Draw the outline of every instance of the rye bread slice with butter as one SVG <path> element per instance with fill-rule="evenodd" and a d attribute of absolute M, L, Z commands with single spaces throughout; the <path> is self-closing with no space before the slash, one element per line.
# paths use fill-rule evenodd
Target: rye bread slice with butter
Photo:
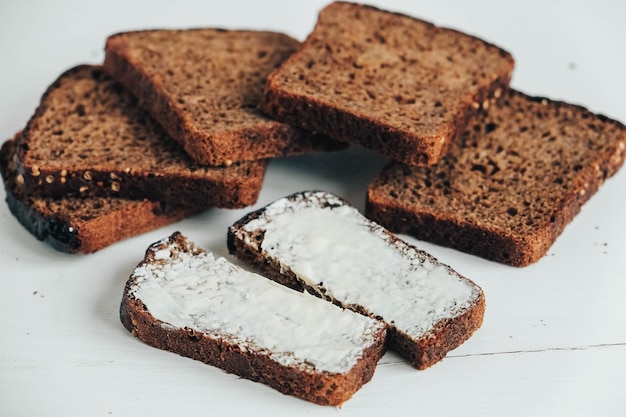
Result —
<path fill-rule="evenodd" d="M 137 201 L 111 197 L 99 197 L 87 198 L 69 197 L 57 199 L 36 196 L 25 193 L 22 185 L 17 179 L 15 157 L 15 150 L 18 133 L 15 138 L 4 142 L 0 150 L 0 170 L 4 183 L 6 195 L 6 201 L 11 212 L 22 225 L 39 240 L 46 242 L 59 251 L 71 253 L 93 253 L 121 240 L 171 224 L 199 212 L 202 208 L 174 206 L 146 200 Z"/>
<path fill-rule="evenodd" d="M 484 292 L 475 284 L 431 256 L 400 239 L 366 218 L 340 198 L 327 192 L 307 191 L 283 198 L 247 215 L 228 229 L 228 249 L 235 256 L 259 269 L 264 275 L 294 289 L 304 290 L 343 307 L 385 321 L 389 334 L 388 347 L 408 359 L 415 368 L 424 369 L 443 359 L 447 352 L 457 347 L 469 338 L 482 324 L 485 306 Z"/>
<path fill-rule="evenodd" d="M 507 88 L 515 62 L 509 53 L 478 38 L 407 16 L 353 3 L 334 2 L 321 11 L 315 28 L 298 50 L 268 77 L 262 109 L 272 117 L 312 131 L 326 134 L 337 140 L 359 144 L 391 158 L 412 165 L 429 165 L 440 159 L 464 128 L 469 117 L 477 112 L 480 107 L 486 107 Z"/>
<path fill-rule="evenodd" d="M 137 100 L 98 66 L 83 65 L 71 69 L 62 74 L 46 91 L 37 110 L 28 123 L 18 142 L 16 166 L 18 179 L 22 182 L 26 193 L 56 198 L 73 197 L 118 197 L 139 200 L 147 199 L 173 205 L 232 208 L 241 208 L 255 203 L 261 188 L 267 162 L 263 160 L 233 164 L 229 167 L 208 167 L 197 164 L 137 104 Z"/>
<path fill-rule="evenodd" d="M 285 34 L 263 31 L 231 30 L 206 28 L 183 30 L 149 30 L 120 33 L 109 37 L 106 43 L 105 69 L 138 98 L 140 103 L 164 128 L 176 140 L 182 144 L 189 155 L 199 163 L 211 165 L 227 165 L 235 161 L 252 160 L 324 150 L 338 149 L 345 146 L 321 135 L 315 135 L 269 118 L 258 110 L 267 75 L 296 50 L 299 42 Z"/>
<path fill-rule="evenodd" d="M 502 102 L 474 120 L 442 160 L 432 167 L 414 167 L 392 162 L 369 186 L 365 215 L 395 232 L 407 234 L 499 262 L 516 266 L 524 266 L 536 262 L 544 256 L 565 227 L 579 212 L 583 204 L 596 193 L 605 180 L 617 172 L 626 158 L 626 128 L 622 123 L 593 113 L 582 107 L 538 97 L 532 97 L 512 90 L 503 96 Z"/>
<path fill-rule="evenodd" d="M 125 327 L 141 340 L 150 345 L 207 363 L 244 378 L 266 384 L 280 392 L 323 405 L 339 405 L 346 401 L 365 383 L 371 379 L 385 345 L 385 327 L 382 323 L 339 308 L 309 295 L 297 292 L 240 268 L 197 247 L 177 231 L 169 237 L 151 245 L 146 252 L 144 260 L 135 268 L 125 287 L 120 312 L 121 320 Z"/>

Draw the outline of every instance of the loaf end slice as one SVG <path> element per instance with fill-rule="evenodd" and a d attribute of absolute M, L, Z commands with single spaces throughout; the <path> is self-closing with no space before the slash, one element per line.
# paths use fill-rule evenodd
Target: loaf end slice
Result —
<path fill-rule="evenodd" d="M 23 186 L 16 173 L 15 152 L 16 138 L 5 142 L 0 150 L 0 168 L 6 192 L 6 201 L 11 212 L 22 225 L 39 240 L 46 242 L 59 251 L 71 253 L 93 253 L 121 240 L 163 227 L 200 212 L 202 208 L 173 206 L 145 200 L 141 201 L 102 197 L 84 198 L 70 197 L 58 199 L 30 195 L 23 190 Z"/>
<path fill-rule="evenodd" d="M 299 43 L 289 36 L 276 32 L 212 29 L 191 29 L 187 30 L 150 30 L 120 33 L 109 37 L 106 43 L 105 69 L 138 98 L 140 103 L 164 128 L 173 138 L 181 143 L 192 158 L 202 164 L 222 165 L 244 160 L 254 160 L 309 152 L 315 150 L 335 150 L 346 146 L 321 135 L 315 135 L 270 118 L 258 110 L 267 75 L 295 51 Z"/>
<path fill-rule="evenodd" d="M 515 61 L 509 53 L 478 38 L 411 17 L 374 8 L 370 6 L 335 1 L 321 11 L 315 28 L 299 49 L 268 77 L 262 108 L 268 115 L 311 131 L 327 134 L 335 139 L 364 146 L 396 160 L 413 165 L 429 165 L 440 159 L 464 128 L 469 117 L 480 108 L 489 106 L 508 87 Z"/>
<path fill-rule="evenodd" d="M 319 191 L 307 191 L 286 197 L 247 215 L 228 229 L 228 250 L 238 258 L 256 267 L 265 275 L 284 285 L 300 290 L 305 290 L 330 302 L 385 322 L 389 333 L 388 347 L 404 356 L 415 368 L 424 369 L 438 362 L 451 350 L 463 343 L 481 326 L 484 314 L 485 302 L 483 291 L 474 283 L 426 253 L 405 242 L 366 218 L 342 199 L 330 193 Z"/>
<path fill-rule="evenodd" d="M 332 305 L 307 294 L 297 292 L 240 268 L 197 247 L 178 232 L 149 247 L 143 260 L 132 273 L 125 288 L 120 310 L 121 320 L 126 328 L 147 344 L 207 363 L 250 380 L 264 383 L 281 392 L 323 405 L 339 405 L 346 401 L 365 383 L 371 379 L 385 344 L 385 328 L 384 324 Z"/>
<path fill-rule="evenodd" d="M 476 118 L 449 152 L 438 164 L 425 168 L 392 163 L 369 185 L 365 215 L 395 232 L 410 234 L 420 239 L 447 246 L 491 260 L 516 266 L 525 266 L 538 261 L 544 256 L 565 227 L 580 211 L 584 203 L 596 193 L 605 180 L 617 172 L 626 158 L 626 129 L 622 123 L 571 104 L 528 95 L 512 90 L 503 96 L 502 102 Z"/>
<path fill-rule="evenodd" d="M 92 197 L 116 197 L 139 200 L 147 199 L 175 205 L 233 208 L 241 208 L 255 203 L 261 188 L 267 162 L 262 160 L 232 164 L 228 167 L 209 167 L 199 165 L 186 154 L 180 145 L 169 137 L 161 127 L 139 108 L 137 100 L 98 66 L 82 65 L 66 71 L 46 91 L 35 114 L 31 117 L 18 142 L 17 174 L 28 193 L 57 198 L 69 196 Z"/>

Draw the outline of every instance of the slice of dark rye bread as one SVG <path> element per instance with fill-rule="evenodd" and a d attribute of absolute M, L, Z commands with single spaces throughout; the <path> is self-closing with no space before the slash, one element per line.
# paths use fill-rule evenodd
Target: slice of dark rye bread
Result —
<path fill-rule="evenodd" d="M 143 261 L 136 267 L 126 284 L 120 310 L 121 321 L 127 329 L 147 344 L 216 366 L 247 379 L 264 383 L 281 392 L 323 405 L 341 405 L 372 377 L 385 346 L 385 327 L 383 323 L 339 308 L 307 294 L 302 294 L 240 268 L 197 247 L 177 231 L 169 237 L 150 246 Z"/>
<path fill-rule="evenodd" d="M 626 154 L 626 129 L 623 124 L 574 105 L 538 97 L 531 97 L 513 90 L 504 95 L 501 104 L 492 107 L 469 125 L 459 141 L 439 163 L 430 167 L 411 167 L 396 163 L 389 164 L 369 186 L 365 214 L 394 232 L 404 233 L 505 264 L 523 266 L 536 262 L 545 255 L 557 237 L 607 178 L 615 174 L 622 165 Z"/>
<path fill-rule="evenodd" d="M 87 196 L 112 196 L 141 200 L 146 199 L 177 205 L 231 208 L 239 208 L 254 204 L 258 197 L 263 181 L 267 162 L 263 160 L 237 163 L 227 167 L 210 167 L 199 165 L 189 157 L 178 143 L 174 141 L 139 107 L 135 98 L 103 71 L 101 67 L 84 65 L 73 68 L 62 74 L 46 91 L 37 110 L 28 123 L 18 142 L 16 166 L 19 184 L 23 184 L 26 193 L 59 198 L 72 195 Z"/>
<path fill-rule="evenodd" d="M 112 76 L 120 81 L 138 98 L 140 103 L 165 129 L 173 138 L 182 143 L 188 154 L 198 162 L 211 165 L 228 165 L 234 161 L 251 160 L 308 152 L 315 150 L 340 149 L 343 145 L 326 137 L 309 133 L 269 118 L 258 110 L 267 75 L 297 48 L 298 41 L 283 34 L 273 32 L 213 29 L 190 29 L 186 30 L 151 30 L 120 33 L 107 38 L 104 67 Z"/>
<path fill-rule="evenodd" d="M 335 1 L 322 10 L 313 31 L 299 49 L 268 77 L 262 109 L 273 117 L 315 132 L 327 134 L 335 139 L 364 146 L 396 160 L 415 165 L 432 164 L 438 160 L 464 128 L 469 117 L 481 107 L 487 107 L 508 85 L 515 62 L 509 53 L 477 38 L 404 15 L 383 11 L 370 6 Z"/>
<path fill-rule="evenodd" d="M 482 323 L 485 306 L 484 294 L 480 287 L 428 254 L 405 242 L 366 218 L 342 199 L 330 193 L 318 191 L 309 191 L 290 195 L 247 215 L 229 228 L 227 242 L 230 253 L 260 270 L 262 274 L 297 290 L 304 290 L 343 307 L 384 321 L 388 329 L 388 346 L 409 360 L 415 368 L 424 369 L 441 360 L 447 353 L 467 340 Z"/>
<path fill-rule="evenodd" d="M 128 200 L 114 197 L 108 198 L 104 197 L 84 198 L 72 197 L 56 199 L 27 195 L 17 180 L 16 169 L 14 158 L 16 138 L 3 142 L 0 151 L 0 170 L 4 183 L 6 194 L 6 201 L 11 212 L 24 227 L 39 240 L 46 242 L 59 251 L 74 253 L 92 253 L 121 240 L 171 224 L 199 212 L 200 208 L 173 206 L 157 202 Z"/>

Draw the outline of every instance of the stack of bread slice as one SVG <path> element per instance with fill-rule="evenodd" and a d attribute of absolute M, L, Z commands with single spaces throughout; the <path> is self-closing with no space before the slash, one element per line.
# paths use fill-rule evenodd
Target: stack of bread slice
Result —
<path fill-rule="evenodd" d="M 340 141 L 360 144 L 388 156 L 393 162 L 371 184 L 367 192 L 366 215 L 392 231 L 404 233 L 496 261 L 517 266 L 525 266 L 542 258 L 558 236 L 603 182 L 621 167 L 626 156 L 626 129 L 623 124 L 574 105 L 539 97 L 531 97 L 508 88 L 514 64 L 510 54 L 479 39 L 405 16 L 362 5 L 338 2 L 323 9 L 314 30 L 300 48 L 269 76 L 262 108 L 273 117 L 304 128 L 324 133 Z"/>
<path fill-rule="evenodd" d="M 209 207 L 241 208 L 256 203 L 268 158 L 323 150 L 335 150 L 354 143 L 381 153 L 392 162 L 370 186 L 367 194 L 366 215 L 395 232 L 401 232 L 507 264 L 522 266 L 538 261 L 601 183 L 620 168 L 626 156 L 626 130 L 623 124 L 574 105 L 526 95 L 508 88 L 515 63 L 510 53 L 481 39 L 408 16 L 358 4 L 335 1 L 321 11 L 314 29 L 303 43 L 276 32 L 213 29 L 151 30 L 121 33 L 107 38 L 103 66 L 79 66 L 64 73 L 49 87 L 33 117 L 5 150 L 5 182 L 12 201 L 20 200 L 29 210 L 12 210 L 24 225 L 44 239 L 57 240 L 43 223 L 60 223 L 74 231 L 73 240 L 85 243 L 65 250 L 88 252 L 125 237 L 119 231 L 104 244 L 91 242 L 79 232 L 85 228 L 61 219 L 68 210 L 60 210 L 56 217 L 37 209 L 24 198 L 113 198 L 160 203 L 158 225 L 167 222 L 169 207 L 184 207 L 190 213 Z M 143 230 L 126 228 L 126 236 Z"/>
<path fill-rule="evenodd" d="M 110 37 L 106 46 L 106 61 L 103 66 L 81 65 L 64 72 L 44 93 L 39 106 L 23 130 L 3 146 L 1 161 L 9 207 L 22 224 L 38 238 L 63 251 L 91 253 L 122 239 L 174 222 L 209 207 L 240 208 L 256 203 L 262 185 L 268 158 L 345 147 L 340 143 L 271 119 L 257 109 L 267 75 L 298 47 L 297 41 L 281 33 L 208 29 L 129 32 Z"/>

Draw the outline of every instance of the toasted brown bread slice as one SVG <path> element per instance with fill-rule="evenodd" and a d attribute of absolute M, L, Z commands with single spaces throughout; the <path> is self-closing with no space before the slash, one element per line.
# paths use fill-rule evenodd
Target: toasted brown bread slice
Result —
<path fill-rule="evenodd" d="M 268 73 L 298 48 L 298 41 L 283 34 L 271 32 L 210 29 L 187 30 L 154 30 L 120 33 L 107 38 L 104 68 L 115 78 L 122 82 L 139 100 L 142 106 L 159 122 L 172 137 L 181 143 L 192 158 L 203 164 L 216 165 L 229 164 L 234 161 L 253 160 L 307 152 L 318 149 L 337 149 L 343 146 L 325 137 L 308 133 L 269 118 L 257 109 Z"/>
<path fill-rule="evenodd" d="M 404 15 L 388 12 L 368 6 L 336 1 L 322 10 L 313 31 L 297 51 L 269 76 L 262 108 L 271 116 L 309 130 L 326 134 L 338 140 L 359 144 L 407 164 L 424 165 L 436 162 L 465 127 L 468 117 L 482 107 L 487 107 L 508 85 L 514 65 L 513 59 L 509 53 L 477 38 Z"/>
<path fill-rule="evenodd" d="M 201 166 L 187 156 L 180 145 L 174 141 L 146 114 L 138 107 L 136 99 L 111 78 L 98 66 L 79 66 L 64 73 L 49 87 L 19 140 L 16 163 L 17 174 L 27 193 L 58 198 L 69 196 L 110 196 L 141 200 L 146 199 L 174 205 L 237 208 L 255 204 L 265 175 L 266 161 L 256 161 L 234 164 L 229 167 L 211 167 Z"/>
<path fill-rule="evenodd" d="M 199 212 L 201 208 L 173 206 L 145 200 L 137 201 L 112 197 L 108 198 L 104 197 L 85 198 L 71 197 L 57 199 L 35 196 L 25 193 L 17 178 L 14 156 L 17 138 L 4 142 L 0 150 L 0 170 L 4 183 L 6 194 L 6 201 L 11 212 L 24 227 L 38 239 L 48 243 L 57 250 L 72 253 L 92 253 L 124 239 L 162 227 Z"/>
<path fill-rule="evenodd" d="M 405 357 L 418 369 L 424 369 L 441 360 L 448 352 L 467 340 L 482 323 L 485 306 L 484 294 L 478 286 L 426 253 L 401 240 L 366 218 L 340 198 L 327 192 L 314 191 L 295 194 L 281 199 L 244 217 L 228 229 L 228 251 L 257 268 L 265 275 L 285 285 L 309 292 L 341 306 L 384 321 L 389 331 L 389 347 Z"/>
<path fill-rule="evenodd" d="M 371 379 L 385 344 L 385 324 L 332 305 L 312 296 L 294 291 L 236 266 L 198 248 L 178 232 L 169 237 L 149 247 L 143 260 L 132 273 L 125 288 L 120 311 L 122 324 L 137 337 L 150 345 L 216 366 L 247 379 L 264 383 L 281 392 L 323 405 L 339 405 L 346 401 L 365 383 Z"/>
<path fill-rule="evenodd" d="M 611 176 L 622 166 L 626 153 L 626 129 L 623 124 L 574 105 L 530 96 L 512 90 L 505 95 L 500 105 L 492 107 L 469 125 L 461 139 L 438 164 L 425 168 L 392 163 L 369 185 L 366 215 L 395 232 L 404 233 L 505 264 L 523 266 L 536 262 L 545 255 L 557 237 L 607 178 Z"/>

